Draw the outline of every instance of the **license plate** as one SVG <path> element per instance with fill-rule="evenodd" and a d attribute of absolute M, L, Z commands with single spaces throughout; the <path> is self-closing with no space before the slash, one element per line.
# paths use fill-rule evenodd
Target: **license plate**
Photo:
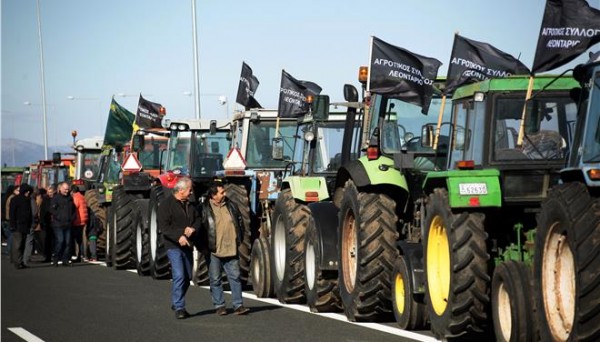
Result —
<path fill-rule="evenodd" d="M 459 191 L 460 195 L 484 195 L 488 193 L 486 184 L 484 183 L 466 183 L 462 184 L 459 184 Z"/>

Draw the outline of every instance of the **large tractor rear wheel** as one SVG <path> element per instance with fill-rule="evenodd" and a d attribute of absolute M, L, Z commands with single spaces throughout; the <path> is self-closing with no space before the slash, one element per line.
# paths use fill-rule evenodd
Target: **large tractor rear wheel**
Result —
<path fill-rule="evenodd" d="M 390 281 L 394 262 L 399 254 L 395 244 L 399 236 L 396 229 L 397 217 L 395 213 L 396 202 L 383 193 L 359 192 L 352 180 L 348 180 L 346 184 L 340 208 L 339 250 L 340 254 L 338 285 L 346 317 L 351 321 L 365 321 L 386 320 L 391 318 L 391 285 Z"/>
<path fill-rule="evenodd" d="M 305 244 L 305 288 L 307 304 L 312 312 L 336 312 L 341 310 L 341 301 L 337 284 L 337 272 L 322 270 L 321 267 L 322 254 L 320 248 L 321 245 L 313 217 L 311 215 L 306 233 Z"/>
<path fill-rule="evenodd" d="M 131 268 L 135 268 L 134 232 L 135 224 L 135 220 L 138 214 L 138 210 L 136 206 L 134 197 L 126 193 L 122 186 L 118 186 L 113 189 L 113 198 L 111 207 L 113 211 L 114 224 L 113 231 L 115 232 L 112 258 L 113 267 L 118 270 L 122 270 Z"/>
<path fill-rule="evenodd" d="M 394 268 L 392 276 L 392 294 L 393 310 L 396 321 L 401 329 L 408 330 L 419 330 L 425 328 L 427 320 L 426 307 L 421 294 L 419 299 L 414 293 L 414 287 L 411 278 L 406 260 L 404 256 L 400 255 L 394 264 Z"/>
<path fill-rule="evenodd" d="M 143 276 L 150 275 L 150 268 L 151 264 L 150 249 L 148 226 L 148 215 L 149 199 L 139 199 L 136 204 L 139 209 L 135 221 L 134 245 L 135 251 L 136 267 L 138 275 Z"/>
<path fill-rule="evenodd" d="M 238 248 L 240 271 L 240 277 L 243 284 L 247 284 L 250 271 L 251 248 L 252 244 L 251 237 L 251 230 L 250 207 L 248 195 L 244 185 L 230 184 L 225 185 L 224 187 L 227 198 L 235 204 L 239 211 L 242 217 L 244 225 L 244 235 L 242 238 L 242 242 Z"/>
<path fill-rule="evenodd" d="M 274 292 L 273 288 L 271 268 L 271 259 L 269 241 L 267 238 L 261 237 L 254 241 L 251 254 L 251 278 L 253 291 L 258 298 L 268 298 L 273 297 Z"/>
<path fill-rule="evenodd" d="M 542 206 L 542 211 L 539 217 L 535 248 L 534 265 L 534 289 L 540 329 L 541 341 L 600 341 L 600 203 L 598 199 L 593 199 L 584 184 L 574 182 L 556 186 L 550 190 Z"/>
<path fill-rule="evenodd" d="M 161 230 L 157 222 L 157 212 L 161 201 L 168 195 L 166 189 L 161 186 L 156 186 L 151 191 L 150 201 L 149 226 L 149 235 L 151 258 L 150 275 L 155 279 L 167 279 L 171 277 L 170 262 L 167 255 L 167 249 L 165 248 Z"/>
<path fill-rule="evenodd" d="M 107 223 L 107 213 L 105 208 L 101 206 L 98 200 L 98 193 L 97 189 L 90 189 L 85 192 L 85 200 L 87 205 L 97 218 L 101 221 L 102 225 L 101 229 L 102 231 L 97 241 L 97 251 L 98 257 L 106 257 L 106 235 L 107 231 L 106 227 Z"/>
<path fill-rule="evenodd" d="M 492 312 L 496 341 L 503 342 L 515 341 L 524 342 L 538 341 L 537 326 L 534 319 L 534 312 L 531 282 L 530 268 L 522 262 L 512 261 L 506 261 L 497 266 L 494 272 L 492 283 Z"/>
<path fill-rule="evenodd" d="M 440 339 L 469 339 L 476 338 L 486 331 L 488 319 L 490 278 L 488 274 L 488 265 L 489 255 L 486 249 L 487 234 L 484 229 L 484 214 L 464 212 L 454 214 L 449 205 L 448 194 L 445 189 L 436 189 L 429 197 L 426 209 L 424 226 L 425 228 L 423 244 L 424 248 L 426 283 L 426 299 L 432 332 Z"/>
<path fill-rule="evenodd" d="M 304 276 L 304 241 L 306 229 L 310 215 L 310 211 L 306 205 L 297 202 L 292 195 L 290 189 L 286 189 L 280 192 L 276 202 L 273 217 L 273 233 L 271 236 L 271 245 L 273 252 L 272 264 L 274 289 L 276 295 L 280 302 L 285 303 L 305 303 L 305 298 L 304 287 L 305 283 Z"/>

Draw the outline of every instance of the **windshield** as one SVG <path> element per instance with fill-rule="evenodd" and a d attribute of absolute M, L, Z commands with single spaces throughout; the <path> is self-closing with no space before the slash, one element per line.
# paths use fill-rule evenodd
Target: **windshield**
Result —
<path fill-rule="evenodd" d="M 191 141 L 192 131 L 172 131 L 168 144 L 168 151 L 166 159 L 166 170 L 179 171 L 185 174 L 188 174 L 189 164 L 189 159 L 191 147 Z"/>
<path fill-rule="evenodd" d="M 195 144 L 194 152 L 193 169 L 190 174 L 193 177 L 213 177 L 216 171 L 223 169 L 223 159 L 227 155 L 230 148 L 229 130 L 216 131 L 216 134 L 211 134 L 207 131 L 202 131 L 194 132 L 193 137 Z"/>
<path fill-rule="evenodd" d="M 518 160 L 522 159 L 533 160 L 560 160 L 565 157 L 572 134 L 572 127 L 576 119 L 577 111 L 575 103 L 565 94 L 561 96 L 545 96 L 543 94 L 529 101 L 527 108 L 523 141 L 522 146 L 518 147 L 518 134 L 520 127 L 524 99 L 512 97 L 497 97 L 494 104 L 494 160 Z"/>
<path fill-rule="evenodd" d="M 105 183 L 114 184 L 118 183 L 121 170 L 121 166 L 122 162 L 121 158 L 113 149 L 107 159 L 108 163 L 108 170 L 105 179 L 102 181 Z"/>
<path fill-rule="evenodd" d="M 595 163 L 600 162 L 600 71 L 596 71 L 594 79 L 592 89 L 590 89 L 589 108 L 588 112 L 587 125 L 585 128 L 585 139 L 583 147 L 583 162 L 588 163 Z"/>
<path fill-rule="evenodd" d="M 423 152 L 434 151 L 430 148 L 425 148 L 421 146 L 421 133 L 423 125 L 430 123 L 434 123 L 437 127 L 437 120 L 442 101 L 439 97 L 433 98 L 427 115 L 421 114 L 421 107 L 395 99 L 387 99 L 385 120 L 383 126 L 381 137 L 382 150 L 386 154 L 400 153 L 402 147 L 406 147 L 408 151 Z M 443 116 L 442 121 L 446 122 L 450 116 L 451 108 L 446 105 Z M 442 136 L 445 132 L 445 138 L 440 137 L 440 141 L 448 141 L 447 132 L 449 129 L 448 125 L 442 126 Z"/>
<path fill-rule="evenodd" d="M 312 144 L 314 148 L 314 163 L 310 167 L 314 173 L 335 172 L 341 165 L 341 158 L 342 144 L 344 132 L 344 122 L 337 121 L 335 122 L 321 122 L 308 124 L 301 127 L 300 131 L 301 137 L 308 131 L 313 132 L 315 123 L 317 126 L 316 137 L 312 142 L 308 142 L 303 139 L 297 139 L 302 141 L 304 145 L 304 150 L 308 151 L 308 144 Z M 306 152 L 302 159 L 307 165 L 309 156 Z"/>
<path fill-rule="evenodd" d="M 167 146 L 168 140 L 166 137 L 148 135 L 145 138 L 144 149 L 138 153 L 138 158 L 144 170 L 152 169 L 157 170 L 161 168 L 160 161 L 161 151 L 165 150 Z"/>
<path fill-rule="evenodd" d="M 263 167 L 276 168 L 284 168 L 287 162 L 292 158 L 294 151 L 294 137 L 297 127 L 297 123 L 288 121 L 281 120 L 279 124 L 279 132 L 278 137 L 282 138 L 283 142 L 283 160 L 272 160 L 272 139 L 276 137 L 275 131 L 276 125 L 276 121 L 266 121 L 255 121 L 250 123 L 246 153 L 246 160 L 248 168 L 259 168 Z"/>
<path fill-rule="evenodd" d="M 97 151 L 78 152 L 77 160 L 79 164 L 77 166 L 77 173 L 76 178 L 91 181 L 96 180 L 98 176 L 100 164 L 101 154 L 101 150 L 95 150 Z"/>

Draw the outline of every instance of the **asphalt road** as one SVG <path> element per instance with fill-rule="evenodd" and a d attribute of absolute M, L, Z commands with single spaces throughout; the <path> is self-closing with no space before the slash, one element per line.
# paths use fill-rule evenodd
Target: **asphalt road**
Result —
<path fill-rule="evenodd" d="M 396 328 L 392 322 L 381 324 L 349 323 L 341 314 L 312 314 L 302 305 L 281 305 L 273 299 L 257 299 L 249 292 L 244 294 L 244 304 L 252 310 L 245 316 L 217 316 L 212 307 L 209 290 L 205 287 L 190 286 L 187 296 L 187 309 L 193 316 L 184 320 L 176 320 L 170 308 L 170 281 L 160 281 L 147 277 L 139 277 L 135 272 L 110 270 L 101 264 L 82 263 L 67 267 L 52 267 L 48 264 L 33 263 L 31 269 L 17 270 L 10 264 L 7 256 L 2 255 L 0 288 L 1 292 L 1 338 L 2 342 L 21 341 L 179 341 L 379 341 L 433 341 L 428 332 L 406 332 Z M 230 294 L 226 298 L 231 313 Z"/>

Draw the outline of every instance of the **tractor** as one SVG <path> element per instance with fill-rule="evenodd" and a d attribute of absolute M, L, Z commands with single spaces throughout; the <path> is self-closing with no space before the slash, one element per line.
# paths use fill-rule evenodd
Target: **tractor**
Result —
<path fill-rule="evenodd" d="M 144 257 L 137 262 L 149 266 L 141 274 L 149 273 L 154 279 L 168 279 L 170 275 L 170 264 L 163 243 L 160 228 L 157 224 L 157 210 L 162 199 L 171 194 L 172 189 L 180 178 L 186 176 L 192 179 L 193 185 L 193 204 L 198 205 L 206 191 L 208 184 L 214 180 L 216 171 L 222 169 L 223 159 L 230 147 L 231 141 L 231 134 L 229 121 L 220 123 L 215 120 L 182 120 L 169 122 L 169 136 L 164 163 L 164 167 L 151 188 L 148 203 L 140 203 L 142 215 L 147 214 L 147 220 L 138 220 L 135 226 L 136 247 L 136 255 Z M 196 251 L 194 263 L 194 278 L 196 283 L 207 284 L 208 272 L 205 256 Z"/>
<path fill-rule="evenodd" d="M 396 278 L 409 285 L 403 296 L 395 296 L 394 308 L 398 310 L 396 317 L 409 322 L 421 322 L 427 316 L 434 335 L 441 339 L 456 340 L 486 338 L 494 329 L 498 340 L 536 340 L 536 328 L 530 283 L 536 218 L 548 189 L 559 182 L 558 172 L 564 164 L 576 119 L 576 106 L 568 93 L 576 84 L 572 77 L 541 75 L 534 79 L 520 76 L 488 80 L 460 87 L 453 93 L 449 143 L 438 145 L 438 152 L 447 155 L 446 171 L 428 172 L 422 183 L 423 196 L 419 212 L 420 224 L 406 228 L 409 238 L 403 238 L 406 244 L 412 243 L 421 258 L 415 258 L 401 252 L 406 265 L 397 266 Z M 421 137 L 421 145 L 432 146 L 434 125 L 425 125 Z M 424 301 L 413 301 L 415 294 L 424 294 Z M 526 100 L 528 89 L 536 93 Z M 407 269 L 403 276 L 400 269 Z"/>
<path fill-rule="evenodd" d="M 144 224 L 139 220 L 146 220 L 148 203 L 150 195 L 150 190 L 155 180 L 163 168 L 161 156 L 166 149 L 169 133 L 165 129 L 152 129 L 140 129 L 135 132 L 129 145 L 121 167 L 122 173 L 119 178 L 120 184 L 113 188 L 112 204 L 109 216 L 111 222 L 109 236 L 110 263 L 116 269 L 136 268 L 140 274 L 147 273 L 149 265 L 147 255 L 137 254 L 142 249 L 136 247 L 136 243 L 141 245 L 143 236 L 135 236 L 139 232 L 136 228 L 137 224 Z"/>
<path fill-rule="evenodd" d="M 573 74 L 580 84 L 580 88 L 574 88 L 572 96 L 579 99 L 577 123 L 565 168 L 560 171 L 560 184 L 553 186 L 543 201 L 534 243 L 533 287 L 532 296 L 537 313 L 534 318 L 539 325 L 540 337 L 542 341 L 593 341 L 600 339 L 600 314 L 599 308 L 600 288 L 600 200 L 600 60 L 596 59 L 575 68 Z"/>

